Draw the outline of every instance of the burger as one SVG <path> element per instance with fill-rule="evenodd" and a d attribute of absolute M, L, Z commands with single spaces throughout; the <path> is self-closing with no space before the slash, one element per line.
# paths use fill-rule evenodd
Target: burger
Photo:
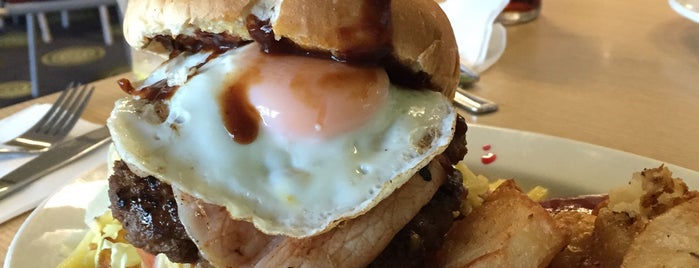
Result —
<path fill-rule="evenodd" d="M 384 267 L 428 265 L 458 213 L 464 193 L 460 171 L 452 167 L 466 155 L 465 138 L 467 126 L 451 105 L 459 75 L 458 51 L 449 21 L 433 0 L 366 1 L 346 0 L 322 1 L 299 0 L 270 1 L 218 0 L 129 0 L 124 22 L 124 35 L 130 46 L 170 56 L 138 86 L 123 78 L 118 85 L 131 96 L 118 100 L 107 123 L 114 143 L 108 187 L 111 214 L 123 227 L 125 240 L 144 255 L 165 255 L 171 262 L 217 267 Z"/>

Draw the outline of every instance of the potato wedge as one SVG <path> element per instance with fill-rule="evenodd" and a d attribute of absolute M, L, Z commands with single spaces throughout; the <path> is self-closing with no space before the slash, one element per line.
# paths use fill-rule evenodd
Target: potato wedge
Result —
<path fill-rule="evenodd" d="M 461 221 L 456 223 L 446 237 L 445 243 L 438 255 L 438 260 L 443 267 L 545 267 L 557 253 L 568 243 L 569 235 L 563 228 L 559 228 L 549 213 L 536 202 L 527 197 L 511 179 L 501 185 L 491 194 L 487 196 L 483 204 Z"/>
<path fill-rule="evenodd" d="M 696 197 L 676 206 L 652 220 L 646 227 L 644 231 L 639 234 L 631 244 L 623 260 L 622 267 L 699 267 L 699 197 Z"/>
<path fill-rule="evenodd" d="M 588 213 L 576 211 L 563 211 L 553 215 L 558 224 L 569 231 L 570 235 L 570 243 L 563 248 L 553 259 L 549 266 L 552 268 L 577 267 L 586 265 L 589 258 L 589 249 L 592 242 L 592 233 L 594 229 L 595 220 L 596 216 Z"/>

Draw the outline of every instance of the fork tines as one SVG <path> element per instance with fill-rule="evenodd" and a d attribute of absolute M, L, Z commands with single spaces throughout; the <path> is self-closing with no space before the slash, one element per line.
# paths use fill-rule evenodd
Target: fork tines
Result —
<path fill-rule="evenodd" d="M 62 93 L 59 96 L 54 106 L 53 104 L 49 110 L 39 121 L 36 125 L 40 127 L 34 128 L 35 132 L 52 135 L 56 135 L 69 132 L 79 118 L 88 102 L 95 87 L 88 88 L 87 85 L 75 84 L 72 81 Z"/>

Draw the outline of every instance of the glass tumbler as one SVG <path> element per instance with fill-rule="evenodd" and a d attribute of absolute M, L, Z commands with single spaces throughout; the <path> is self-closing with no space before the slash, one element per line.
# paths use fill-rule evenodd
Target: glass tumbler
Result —
<path fill-rule="evenodd" d="M 501 14 L 498 17 L 497 21 L 505 25 L 511 25 L 518 24 L 526 22 L 533 20 L 539 16 L 541 9 L 541 0 L 510 0 L 509 4 L 505 8 Z"/>

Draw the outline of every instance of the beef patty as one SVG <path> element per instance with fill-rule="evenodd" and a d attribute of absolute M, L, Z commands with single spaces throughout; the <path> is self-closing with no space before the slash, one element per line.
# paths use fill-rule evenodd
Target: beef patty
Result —
<path fill-rule="evenodd" d="M 140 177 L 129 170 L 128 166 L 123 161 L 115 161 L 114 166 L 114 174 L 109 177 L 109 189 L 108 193 L 114 218 L 121 222 L 126 233 L 125 239 L 135 246 L 153 254 L 162 253 L 166 254 L 171 261 L 181 263 L 193 263 L 199 261 L 198 249 L 189 237 L 179 219 L 177 211 L 177 205 L 170 185 L 164 183 L 151 176 L 145 177 Z"/>

